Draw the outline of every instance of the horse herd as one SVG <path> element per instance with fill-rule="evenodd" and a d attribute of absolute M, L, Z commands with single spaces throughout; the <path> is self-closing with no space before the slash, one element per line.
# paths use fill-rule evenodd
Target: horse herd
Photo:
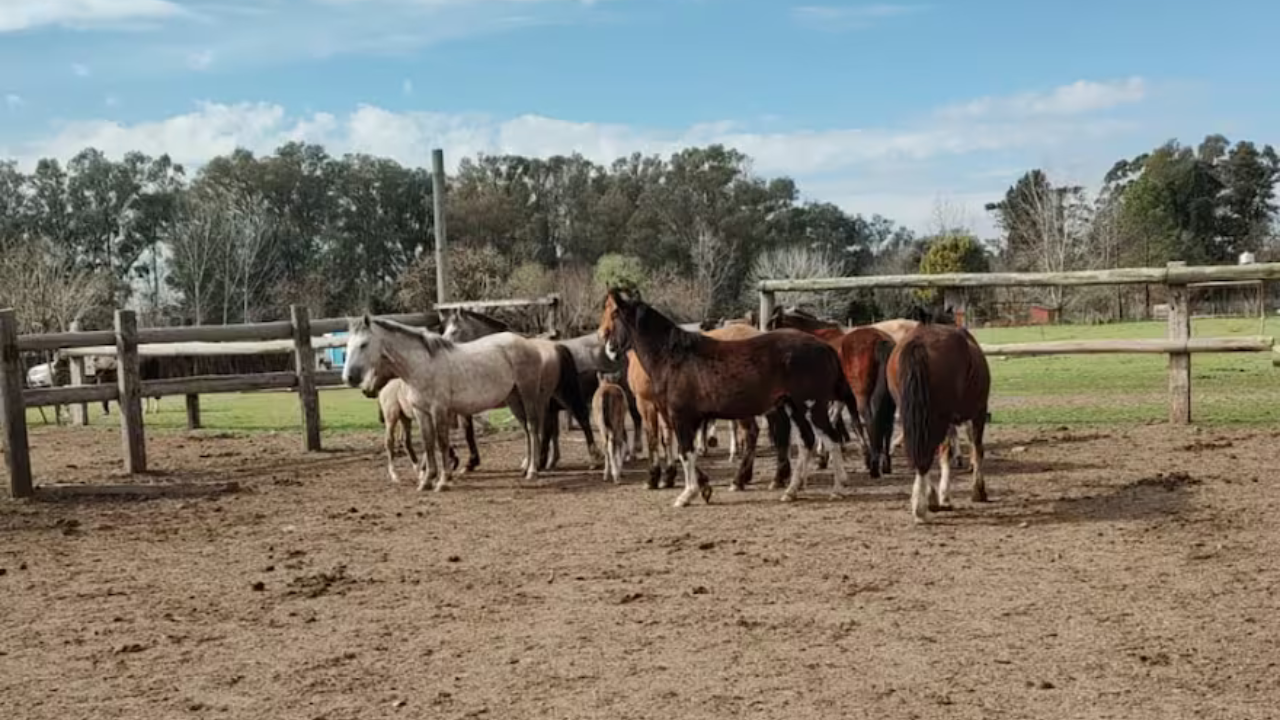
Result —
<path fill-rule="evenodd" d="M 950 509 L 952 458 L 958 446 L 957 428 L 964 429 L 971 448 L 973 502 L 987 501 L 982 466 L 990 383 L 989 364 L 969 331 L 927 314 L 848 329 L 798 310 L 778 308 L 768 319 L 764 331 L 745 323 L 679 325 L 631 291 L 611 288 L 605 296 L 597 332 L 562 341 L 519 334 L 497 320 L 465 309 L 451 312 L 441 334 L 366 315 L 351 320 L 342 380 L 379 402 L 390 480 L 400 482 L 394 466 L 396 429 L 403 426 L 405 447 L 418 472 L 418 490 L 446 488 L 460 461 L 450 442 L 450 430 L 460 421 L 470 455 L 463 473 L 479 466 L 472 416 L 507 406 L 525 433 L 524 479 L 532 480 L 559 461 L 559 414 L 569 411 L 585 435 L 593 469 L 603 464 L 605 478 L 618 483 L 623 462 L 638 457 L 638 434 L 646 436 L 650 488 L 673 487 L 679 462 L 685 485 L 673 504 L 680 508 L 699 496 L 710 503 L 712 486 L 696 460 L 713 443 L 715 421 L 731 421 L 731 461 L 741 436 L 743 451 L 730 490 L 743 490 L 752 478 L 761 415 L 779 459 L 771 489 L 783 488 L 782 500 L 792 500 L 804 486 L 812 462 L 832 468 L 837 493 L 847 480 L 842 448 L 856 436 L 862 447 L 864 464 L 872 478 L 891 471 L 890 453 L 900 440 L 915 475 L 910 506 L 915 521 L 926 522 L 929 513 Z M 415 421 L 425 445 L 420 462 L 409 439 Z M 936 456 L 942 469 L 936 486 L 929 476 Z M 798 435 L 796 469 L 790 467 L 793 438 Z M 628 443 L 625 420 L 629 415 L 636 429 Z"/>

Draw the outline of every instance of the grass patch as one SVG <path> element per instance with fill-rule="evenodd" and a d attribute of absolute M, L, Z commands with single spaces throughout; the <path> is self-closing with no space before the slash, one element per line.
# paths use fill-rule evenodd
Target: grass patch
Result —
<path fill-rule="evenodd" d="M 1077 425 L 1163 422 L 1167 419 L 1167 358 L 1161 355 L 1066 355 L 1062 356 L 990 359 L 993 378 L 993 422 L 1002 425 Z M 1192 359 L 1193 416 L 1198 424 L 1280 424 L 1280 368 L 1272 368 L 1269 353 L 1196 354 Z M 251 431 L 301 431 L 300 410 L 295 396 L 285 391 L 201 396 L 202 420 L 207 429 Z M 981 329 L 974 332 L 982 343 L 993 344 L 1099 339 L 1165 338 L 1168 328 L 1164 322 L 1136 322 L 1106 325 L 1069 325 Z M 351 388 L 327 388 L 320 392 L 321 413 L 325 432 L 379 430 L 376 403 Z M 1229 318 L 1193 320 L 1192 337 L 1236 337 L 1260 335 L 1260 319 Z M 159 413 L 144 416 L 148 429 L 185 429 L 185 409 L 181 397 L 164 398 Z M 502 429 L 515 423 L 508 410 L 490 412 L 490 421 Z M 89 406 L 93 424 L 117 423 L 116 417 L 101 418 L 101 405 Z M 1280 335 L 1280 318 L 1269 318 L 1263 335 Z M 29 409 L 28 422 L 36 426 L 42 422 L 37 410 Z M 52 408 L 44 409 L 51 422 Z"/>
<path fill-rule="evenodd" d="M 202 426 L 206 429 L 248 431 L 302 431 L 301 408 L 294 393 L 281 391 L 244 393 L 204 395 L 200 397 Z M 346 388 L 326 388 L 319 391 L 322 424 L 324 432 L 337 432 L 381 429 L 376 400 L 365 398 L 359 390 Z M 186 430 L 185 403 L 181 397 L 168 397 L 161 400 L 159 412 L 143 415 L 147 429 L 172 430 Z M 89 409 L 92 425 L 118 424 L 117 407 L 113 402 L 110 417 L 102 417 L 100 404 L 90 405 Z M 504 408 L 489 413 L 490 422 L 501 429 L 515 423 L 509 411 Z M 38 425 L 42 422 L 38 409 L 27 410 L 28 425 Z M 53 408 L 45 408 L 45 415 L 53 423 Z"/>

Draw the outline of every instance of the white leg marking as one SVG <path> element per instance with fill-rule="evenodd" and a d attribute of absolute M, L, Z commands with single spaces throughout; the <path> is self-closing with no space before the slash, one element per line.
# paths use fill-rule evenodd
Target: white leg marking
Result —
<path fill-rule="evenodd" d="M 927 485 L 929 481 L 927 477 L 917 472 L 914 479 L 911 500 L 911 510 L 916 523 L 925 523 L 927 520 L 927 496 L 929 489 Z"/>
<path fill-rule="evenodd" d="M 677 498 L 674 503 L 674 507 L 683 507 L 687 505 L 697 493 L 697 478 L 695 465 L 697 452 L 682 453 L 680 459 L 683 466 L 685 478 L 685 488 Z"/>
<path fill-rule="evenodd" d="M 820 430 L 814 428 L 824 444 L 830 451 L 830 460 L 833 471 L 833 495 L 838 496 L 845 487 L 848 477 L 844 464 L 842 449 L 840 444 Z"/>

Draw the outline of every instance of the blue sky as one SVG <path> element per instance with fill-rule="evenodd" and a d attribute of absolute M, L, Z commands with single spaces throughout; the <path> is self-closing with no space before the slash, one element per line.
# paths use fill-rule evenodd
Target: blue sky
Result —
<path fill-rule="evenodd" d="M 1113 161 L 1175 138 L 1194 143 L 1210 132 L 1267 143 L 1277 126 L 1274 33 L 1280 22 L 1280 4 L 1219 0 L 1210 7 L 1187 0 L 1051 3 L 998 0 L 941 0 L 919 4 L 698 0 L 0 0 L 0 154 L 29 165 L 38 156 L 68 157 L 90 144 L 117 156 L 130 149 L 168 153 L 190 166 L 240 145 L 265 153 L 291 138 L 320 142 L 336 153 L 362 150 L 425 166 L 431 147 L 444 147 L 449 163 L 480 151 L 545 155 L 577 151 L 602 162 L 633 151 L 666 153 L 691 144 L 726 142 L 754 156 L 758 173 L 795 176 L 806 197 L 835 202 L 854 212 L 883 214 L 924 232 L 940 219 L 964 222 L 985 235 L 994 231 L 982 207 L 1025 170 L 1040 166 L 1060 180 L 1095 186 Z"/>

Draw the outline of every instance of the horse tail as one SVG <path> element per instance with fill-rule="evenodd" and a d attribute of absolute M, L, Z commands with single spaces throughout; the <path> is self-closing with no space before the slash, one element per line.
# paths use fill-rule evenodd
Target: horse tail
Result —
<path fill-rule="evenodd" d="M 555 345 L 559 363 L 559 374 L 555 396 L 566 409 L 572 413 L 579 426 L 586 434 L 590 441 L 593 437 L 588 405 L 583 396 L 579 374 L 571 352 L 566 346 L 558 343 Z"/>
<path fill-rule="evenodd" d="M 888 442 L 892 435 L 896 407 L 889 385 L 887 369 L 889 359 L 895 347 L 894 342 L 888 339 L 881 339 L 876 342 L 874 350 L 876 365 L 876 379 L 869 401 L 870 428 L 868 426 L 869 440 L 876 454 L 887 450 Z"/>
<path fill-rule="evenodd" d="M 858 407 L 856 397 L 843 371 L 840 371 L 836 384 L 836 399 L 846 407 L 855 424 L 859 423 Z M 852 438 L 845 422 L 843 413 L 837 413 L 837 421 L 834 425 L 837 435 L 836 440 L 841 443 L 849 442 Z"/>
<path fill-rule="evenodd" d="M 929 389 L 930 382 L 927 349 L 920 338 L 914 337 L 905 341 L 900 358 L 902 380 L 900 396 L 905 445 L 908 457 L 917 472 L 924 473 L 931 467 L 934 448 L 930 447 L 931 430 L 930 426 Z"/>

